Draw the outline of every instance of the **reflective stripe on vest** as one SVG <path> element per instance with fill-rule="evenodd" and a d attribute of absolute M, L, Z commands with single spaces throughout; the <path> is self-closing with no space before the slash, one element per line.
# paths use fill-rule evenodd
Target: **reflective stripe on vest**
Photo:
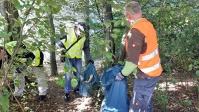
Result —
<path fill-rule="evenodd" d="M 151 59 L 155 57 L 155 55 L 159 54 L 158 53 L 158 49 L 155 50 L 155 51 L 150 54 L 143 56 L 142 57 L 142 61 L 150 60 Z"/>
<path fill-rule="evenodd" d="M 145 68 L 139 69 L 145 73 L 149 73 L 156 70 L 161 66 L 160 62 L 158 63 L 153 66 L 148 68 Z"/>
<path fill-rule="evenodd" d="M 146 43 L 147 43 L 147 47 L 146 51 L 142 54 L 139 55 L 138 68 L 147 75 L 150 76 L 158 76 L 160 75 L 162 71 L 162 67 L 160 61 L 160 59 L 158 51 L 158 46 L 156 33 L 154 27 L 153 29 L 153 25 L 144 18 L 142 18 L 133 25 L 129 32 L 131 32 L 131 30 L 136 29 L 140 31 L 145 37 Z M 128 37 L 126 40 L 127 42 L 126 47 L 127 52 L 128 50 Z"/>
<path fill-rule="evenodd" d="M 38 66 L 40 63 L 40 52 L 38 48 L 37 50 L 33 51 L 33 53 L 35 56 L 35 57 L 32 63 L 32 66 Z"/>
<path fill-rule="evenodd" d="M 83 36 L 79 41 L 68 50 L 66 56 L 67 54 L 71 57 L 69 58 L 74 58 L 74 57 L 78 58 L 82 58 L 82 51 L 84 43 L 86 39 L 85 40 L 85 36 Z M 75 34 L 74 28 L 68 28 L 67 31 L 67 40 L 64 44 L 66 48 L 66 49 L 70 47 L 73 43 L 77 41 L 77 38 Z"/>

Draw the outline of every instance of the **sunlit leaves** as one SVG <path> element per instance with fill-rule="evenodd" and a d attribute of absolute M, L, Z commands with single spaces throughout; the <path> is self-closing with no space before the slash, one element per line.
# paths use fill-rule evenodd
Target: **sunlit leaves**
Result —
<path fill-rule="evenodd" d="M 108 60 L 111 60 L 112 58 L 112 53 L 108 52 L 105 54 L 105 55 Z"/>
<path fill-rule="evenodd" d="M 62 87 L 66 86 L 65 85 L 65 80 L 63 75 L 59 75 L 58 77 L 58 81 L 57 79 L 56 84 Z"/>
<path fill-rule="evenodd" d="M 26 111 L 30 110 L 30 107 L 24 107 L 25 112 Z"/>
<path fill-rule="evenodd" d="M 150 13 L 154 15 L 156 15 L 160 10 L 160 8 L 156 7 L 151 7 L 149 11 L 149 13 Z"/>
<path fill-rule="evenodd" d="M 121 24 L 121 20 L 118 20 L 114 22 L 114 27 L 116 27 L 120 25 Z"/>
<path fill-rule="evenodd" d="M 6 112 L 9 110 L 9 98 L 10 94 L 8 90 L 5 88 L 3 88 L 3 93 L 5 94 L 0 94 L 0 110 Z"/>
<path fill-rule="evenodd" d="M 117 34 L 113 34 L 112 32 L 111 37 L 116 39 L 118 36 Z"/>
<path fill-rule="evenodd" d="M 187 67 L 189 68 L 188 71 L 191 71 L 193 69 L 193 65 L 191 64 Z"/>
<path fill-rule="evenodd" d="M 60 29 L 60 34 L 66 34 L 65 29 L 65 27 L 61 28 Z"/>
<path fill-rule="evenodd" d="M 36 4 L 39 5 L 41 4 L 41 0 L 36 0 Z"/>
<path fill-rule="evenodd" d="M 184 101 L 185 105 L 190 106 L 188 105 L 192 105 L 192 100 L 184 100 L 183 103 Z"/>
<path fill-rule="evenodd" d="M 76 68 L 72 67 L 72 71 L 75 72 L 80 72 L 76 70 Z"/>
<path fill-rule="evenodd" d="M 44 34 L 44 31 L 41 27 L 38 31 L 39 34 L 42 35 Z"/>
<path fill-rule="evenodd" d="M 120 29 L 115 29 L 117 28 L 113 29 L 113 34 L 112 32 L 111 36 L 116 39 L 117 37 L 118 39 L 118 33 L 122 32 L 121 31 Z"/>
<path fill-rule="evenodd" d="M 116 33 L 120 33 L 121 30 L 116 28 L 112 30 L 114 31 L 112 32 Z"/>
<path fill-rule="evenodd" d="M 50 38 L 51 42 L 55 42 L 56 41 L 56 37 L 54 36 L 50 36 Z"/>
<path fill-rule="evenodd" d="M 71 86 L 74 88 L 78 85 L 78 80 L 79 80 L 77 77 L 72 74 L 70 74 L 70 75 L 72 75 L 72 79 L 71 79 Z M 69 74 L 68 74 L 69 75 Z"/>
<path fill-rule="evenodd" d="M 107 28 L 111 26 L 111 22 L 109 21 L 105 21 L 104 24 L 106 27 Z"/>
<path fill-rule="evenodd" d="M 21 5 L 18 0 L 11 0 L 11 1 L 15 6 L 16 8 L 20 8 Z"/>
<path fill-rule="evenodd" d="M 199 70 L 196 71 L 196 76 L 199 77 Z"/>

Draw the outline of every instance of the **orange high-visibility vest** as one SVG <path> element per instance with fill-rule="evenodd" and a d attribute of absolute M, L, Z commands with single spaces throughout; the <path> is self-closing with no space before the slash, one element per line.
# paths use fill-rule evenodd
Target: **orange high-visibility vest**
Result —
<path fill-rule="evenodd" d="M 160 76 L 162 72 L 162 68 L 159 55 L 158 48 L 157 38 L 155 28 L 154 30 L 153 26 L 147 19 L 143 18 L 142 18 L 134 24 L 130 30 L 130 33 L 133 29 L 137 29 L 145 36 L 146 44 L 147 42 L 147 47 L 146 51 L 142 54 L 139 55 L 138 68 L 147 75 L 152 77 L 159 76 Z M 126 50 L 128 53 L 128 38 L 126 38 Z"/>

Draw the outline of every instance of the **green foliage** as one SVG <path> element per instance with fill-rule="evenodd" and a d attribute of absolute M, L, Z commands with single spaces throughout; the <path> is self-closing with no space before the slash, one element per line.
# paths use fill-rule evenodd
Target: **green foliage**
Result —
<path fill-rule="evenodd" d="M 91 32 L 91 40 L 90 38 L 91 45 L 92 55 L 95 59 L 102 60 L 103 64 L 104 67 L 108 67 L 113 60 L 113 57 L 117 57 L 117 53 L 118 54 L 121 41 L 122 38 L 125 30 L 126 23 L 127 23 L 125 18 L 124 17 L 123 12 L 123 8 L 125 4 L 125 2 L 107 1 L 97 1 L 97 4 L 96 2 L 92 0 L 90 4 L 94 4 L 94 6 L 99 6 L 97 7 L 93 7 L 91 11 L 90 18 L 93 18 L 89 20 Z M 104 4 L 111 4 L 112 8 L 113 16 L 113 20 L 109 21 L 105 20 L 105 18 L 102 14 L 104 13 L 104 9 L 98 7 L 104 7 L 102 3 L 104 2 L 108 2 Z M 107 30 L 111 30 L 111 32 L 110 37 L 107 37 L 107 35 L 105 35 L 106 31 Z M 115 45 L 114 48 L 115 54 L 108 53 L 111 51 L 113 51 L 113 50 L 111 46 L 114 44 Z M 110 38 L 109 40 L 102 40 L 106 38 Z M 98 15 L 99 12 L 103 12 L 99 14 Z M 109 29 L 104 29 L 104 28 L 108 28 Z"/>
<path fill-rule="evenodd" d="M 8 112 L 9 110 L 9 98 L 10 94 L 8 90 L 5 88 L 3 88 L 3 94 L 0 94 L 0 111 L 4 112 Z"/>
<path fill-rule="evenodd" d="M 196 76 L 199 77 L 199 70 L 196 71 Z"/>
<path fill-rule="evenodd" d="M 63 76 L 64 75 L 59 75 L 58 77 L 58 81 L 57 79 L 56 84 L 62 87 L 66 86 L 65 85 L 65 80 Z"/>
<path fill-rule="evenodd" d="M 30 109 L 30 107 L 24 107 L 25 112 L 26 111 L 29 111 Z"/>
<path fill-rule="evenodd" d="M 0 38 L 1 36 L 0 40 L 1 38 L 0 42 L 1 41 L 0 45 L 3 46 L 3 42 L 4 40 L 8 40 L 11 35 L 11 31 L 10 33 L 7 33 L 7 23 L 5 19 L 6 18 L 4 18 L 0 16 Z"/>
<path fill-rule="evenodd" d="M 89 0 L 89 3 L 84 4 L 84 0 L 75 1 L 67 0 L 51 0 L 50 2 L 47 0 L 35 0 L 34 5 L 32 0 L 10 0 L 16 7 L 20 13 L 20 17 L 15 21 L 13 28 L 21 27 L 22 31 L 22 35 L 17 34 L 17 36 L 21 36 L 22 40 L 27 41 L 24 39 L 30 38 L 33 42 L 32 46 L 36 47 L 40 47 L 44 51 L 53 51 L 55 46 L 49 45 L 49 41 L 54 42 L 59 38 L 60 38 L 59 33 L 64 34 L 66 26 L 65 25 L 66 21 L 70 20 L 76 23 L 79 15 L 73 13 L 71 14 L 68 10 L 67 15 L 60 13 L 62 11 L 67 9 L 71 9 L 75 12 L 91 13 L 85 16 L 89 17 L 88 19 L 88 23 L 90 27 L 90 45 L 92 57 L 97 60 L 102 60 L 104 67 L 108 66 L 108 62 L 112 61 L 112 57 L 114 56 L 110 51 L 110 40 L 105 40 L 104 28 L 110 27 L 111 32 L 111 36 L 114 41 L 116 54 L 118 53 L 122 37 L 125 31 L 125 27 L 127 26 L 127 22 L 123 14 L 124 5 L 131 0 L 119 1 L 107 1 L 112 7 L 113 17 L 113 21 L 105 21 L 104 7 L 103 0 Z M 199 54 L 198 50 L 199 46 L 199 25 L 198 0 L 192 0 L 190 3 L 185 0 L 165 0 L 164 2 L 161 0 L 142 0 L 141 5 L 144 17 L 145 17 L 152 22 L 157 32 L 159 44 L 161 59 L 162 64 L 165 71 L 170 72 L 174 70 L 181 72 L 189 72 L 194 71 L 196 78 L 198 78 L 199 76 L 198 66 L 199 62 Z M 13 32 L 7 32 L 7 21 L 1 17 L 0 20 L 0 34 L 1 40 L 9 40 L 10 36 L 13 35 Z M 160 105 L 163 110 L 167 110 L 165 106 L 168 102 L 168 96 L 166 92 L 158 89 L 157 92 L 157 104 Z M 49 14 L 53 14 L 53 19 L 56 20 L 55 25 L 55 33 L 57 34 L 51 35 L 53 30 L 49 21 Z M 59 75 L 56 83 L 64 88 L 65 82 L 63 75 Z M 6 103 L 1 105 L 2 111 L 7 111 L 8 107 Z M 75 77 L 74 78 L 71 83 L 73 87 L 78 83 Z M 69 72 L 71 69 L 64 66 L 64 73 Z M 175 83 L 179 81 L 176 79 L 172 78 L 172 82 Z M 190 104 L 190 101 L 186 100 L 183 102 L 188 105 Z M 25 106 L 24 110 L 29 110 L 29 108 Z M 1 101 L 4 96 L 0 95 Z M 6 72 L 9 67 L 5 67 Z M 72 71 L 76 71 L 73 67 Z M 28 28 L 23 27 L 28 25 Z M 17 67 L 12 67 L 13 70 Z"/>
<path fill-rule="evenodd" d="M 71 87 L 74 88 L 78 85 L 78 80 L 81 80 L 76 77 L 77 76 L 72 75 L 71 83 Z"/>
<path fill-rule="evenodd" d="M 148 4 L 147 3 L 143 9 L 143 13 L 154 25 L 157 31 L 157 34 L 159 38 L 159 43 L 161 58 L 163 65 L 164 68 L 167 72 L 169 69 L 174 69 L 180 72 L 187 71 L 190 69 L 189 65 L 193 64 L 195 59 L 196 61 L 197 59 L 198 54 L 199 55 L 197 51 L 197 43 L 199 42 L 198 35 L 198 23 L 198 16 L 199 18 L 198 10 L 195 9 L 194 3 L 192 3 L 184 1 L 179 2 L 167 1 L 164 4 L 160 1 L 156 1 L 156 2 Z M 192 29 L 196 29 L 197 30 L 192 30 Z"/>
<path fill-rule="evenodd" d="M 164 112 L 166 112 L 167 109 L 166 106 L 168 103 L 169 96 L 165 90 L 161 90 L 163 89 L 158 85 L 156 86 L 157 90 L 156 88 L 157 93 L 156 91 L 156 98 L 158 99 L 155 99 L 155 104 L 161 107 L 159 108 Z"/>

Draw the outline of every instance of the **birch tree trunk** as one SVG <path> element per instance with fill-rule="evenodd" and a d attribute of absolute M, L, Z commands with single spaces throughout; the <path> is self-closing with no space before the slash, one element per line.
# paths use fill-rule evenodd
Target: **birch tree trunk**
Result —
<path fill-rule="evenodd" d="M 14 24 L 18 18 L 19 16 L 19 14 L 17 10 L 14 5 L 15 4 L 13 4 L 10 2 L 6 0 L 4 1 L 2 1 L 1 4 L 1 15 L 7 20 L 8 26 L 7 30 L 8 34 L 10 32 L 12 32 L 12 34 L 8 40 L 7 41 L 17 40 L 19 39 L 20 27 L 14 27 L 13 28 Z"/>

